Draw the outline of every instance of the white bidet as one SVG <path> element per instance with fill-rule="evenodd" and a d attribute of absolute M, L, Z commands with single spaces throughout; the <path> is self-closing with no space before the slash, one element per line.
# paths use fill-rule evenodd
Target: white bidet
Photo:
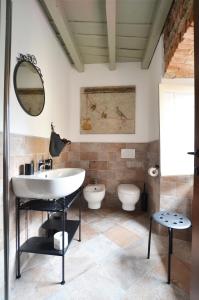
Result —
<path fill-rule="evenodd" d="M 103 184 L 88 184 L 83 190 L 83 194 L 85 199 L 88 203 L 88 208 L 93 209 L 98 209 L 101 207 L 101 203 L 104 198 L 105 194 L 105 185 Z"/>

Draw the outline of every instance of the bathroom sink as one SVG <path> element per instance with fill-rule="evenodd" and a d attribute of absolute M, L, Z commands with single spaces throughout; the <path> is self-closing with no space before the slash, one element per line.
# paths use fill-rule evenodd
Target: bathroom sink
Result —
<path fill-rule="evenodd" d="M 12 185 L 14 193 L 18 197 L 24 198 L 47 199 L 57 199 L 68 195 L 72 193 L 78 189 L 82 184 L 84 180 L 85 176 L 85 170 L 78 168 L 63 168 L 61 169 L 57 169 L 45 171 L 38 172 L 33 175 L 19 175 L 12 178 Z"/>

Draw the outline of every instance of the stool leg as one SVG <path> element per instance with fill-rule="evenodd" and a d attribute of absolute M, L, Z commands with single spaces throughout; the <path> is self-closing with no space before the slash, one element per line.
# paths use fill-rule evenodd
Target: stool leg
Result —
<path fill-rule="evenodd" d="M 168 284 L 170 284 L 171 266 L 171 262 L 172 248 L 173 240 L 172 242 L 173 234 L 173 230 L 172 228 L 168 228 L 169 238 L 168 254 Z"/>
<path fill-rule="evenodd" d="M 171 228 L 171 247 L 170 251 L 172 251 L 169 253 L 173 254 L 173 228 Z"/>
<path fill-rule="evenodd" d="M 150 227 L 149 231 L 148 246 L 148 250 L 147 259 L 151 258 L 150 257 L 150 253 L 151 239 L 152 225 L 152 217 L 150 217 Z"/>

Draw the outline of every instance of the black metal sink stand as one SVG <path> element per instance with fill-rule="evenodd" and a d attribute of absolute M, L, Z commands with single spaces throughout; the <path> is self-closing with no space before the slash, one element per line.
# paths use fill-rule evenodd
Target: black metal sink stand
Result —
<path fill-rule="evenodd" d="M 63 198 L 57 200 L 53 200 L 33 199 L 29 200 L 21 198 L 16 198 L 16 248 L 17 260 L 16 277 L 18 280 L 21 276 L 20 265 L 20 257 L 23 252 L 38 254 L 54 255 L 62 257 L 62 278 L 61 285 L 65 284 L 64 271 L 64 257 L 67 250 L 78 228 L 79 228 L 79 241 L 81 241 L 81 201 L 82 187 L 73 193 Z M 47 237 L 33 237 L 29 238 L 20 246 L 20 210 L 44 211 L 47 212 L 48 217 L 46 221 L 42 224 L 42 228 L 46 229 Z M 79 220 L 67 220 L 67 211 L 75 200 L 79 200 Z M 62 249 L 58 250 L 54 249 L 53 236 L 58 231 L 63 231 L 62 240 Z M 68 235 L 68 245 L 64 248 L 65 241 L 64 240 L 64 232 L 67 231 Z M 57 218 L 52 214 L 50 217 L 50 213 L 59 213 L 62 216 Z"/>

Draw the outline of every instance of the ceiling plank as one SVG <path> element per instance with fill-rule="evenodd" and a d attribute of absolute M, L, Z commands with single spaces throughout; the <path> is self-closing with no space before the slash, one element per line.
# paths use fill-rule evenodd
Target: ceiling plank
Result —
<path fill-rule="evenodd" d="M 104 63 L 108 63 L 108 56 L 103 56 L 91 55 L 83 54 L 83 59 L 84 57 L 85 64 L 89 64 Z"/>
<path fill-rule="evenodd" d="M 142 49 L 142 50 L 145 49 L 147 41 L 147 39 L 146 38 L 136 37 L 129 37 L 119 36 L 121 37 L 117 37 L 117 48 L 135 49 L 139 50 Z"/>
<path fill-rule="evenodd" d="M 52 0 L 41 0 L 42 3 L 55 24 L 65 44 L 71 58 L 74 63 L 75 68 L 80 72 L 84 72 L 84 65 L 77 46 L 74 39 L 73 35 L 71 31 L 67 20 L 63 16 L 61 11 L 59 7 L 57 6 L 56 1 Z"/>
<path fill-rule="evenodd" d="M 116 68 L 116 0 L 106 0 L 106 8 L 107 26 L 108 39 L 109 57 L 109 69 L 111 70 L 115 70 Z"/>
<path fill-rule="evenodd" d="M 90 34 L 103 35 L 107 35 L 107 28 L 106 23 L 87 22 L 77 22 L 70 21 L 69 23 L 72 30 L 75 34 Z"/>
<path fill-rule="evenodd" d="M 117 23 L 138 23 L 147 24 L 151 23 L 151 22 L 157 1 L 158 2 L 162 0 L 117 0 Z M 167 2 L 167 0 L 163 1 Z"/>
<path fill-rule="evenodd" d="M 129 58 L 131 57 L 129 57 L 117 56 L 117 62 L 140 62 L 141 60 L 141 59 L 134 57 Z"/>
<path fill-rule="evenodd" d="M 103 48 L 93 47 L 89 47 L 83 46 L 79 48 L 81 49 L 80 50 L 82 54 L 93 55 L 104 55 L 108 56 L 108 48 Z"/>
<path fill-rule="evenodd" d="M 107 38 L 106 36 L 94 35 L 81 35 L 75 34 L 75 37 L 77 42 L 80 48 L 82 46 L 99 47 L 108 47 L 107 44 Z"/>
<path fill-rule="evenodd" d="M 140 58 L 138 59 L 142 60 L 143 54 L 143 50 L 129 49 L 123 49 L 117 48 L 117 56 L 133 58 Z"/>
<path fill-rule="evenodd" d="M 130 23 L 132 24 L 119 23 L 121 24 L 116 24 L 116 31 L 119 36 L 128 36 L 141 37 L 148 38 L 149 32 L 150 32 L 151 24 L 136 24 Z"/>
<path fill-rule="evenodd" d="M 153 24 L 152 25 L 148 41 L 145 50 L 144 56 L 142 62 L 142 68 L 144 69 L 148 69 L 154 53 L 160 37 L 165 22 L 170 9 L 172 4 L 173 0 L 166 0 L 168 1 L 163 0 L 159 0 L 155 15 Z"/>

